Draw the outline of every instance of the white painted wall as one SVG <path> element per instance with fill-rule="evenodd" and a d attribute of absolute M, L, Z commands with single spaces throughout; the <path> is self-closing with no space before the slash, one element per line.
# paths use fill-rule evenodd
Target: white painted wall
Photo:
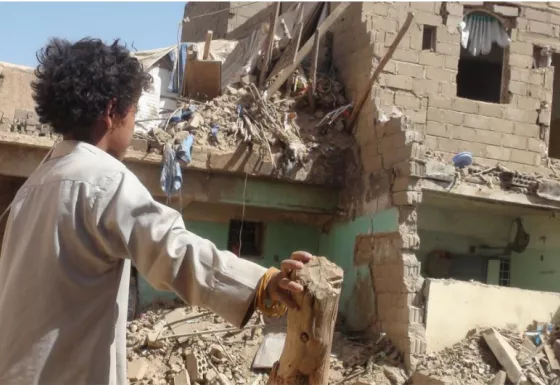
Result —
<path fill-rule="evenodd" d="M 176 98 L 177 94 L 168 91 L 168 86 L 172 72 L 167 69 L 156 66 L 151 68 L 149 72 L 153 79 L 152 87 L 149 91 L 145 91 L 140 98 L 138 104 L 138 110 L 136 114 L 136 121 L 142 120 L 168 117 L 171 112 L 176 109 L 176 101 L 174 100 L 165 98 L 165 96 L 169 97 Z M 155 121 L 142 122 L 135 124 L 135 131 L 145 132 L 146 133 L 155 128 L 162 122 L 155 119 Z"/>
<path fill-rule="evenodd" d="M 439 280 L 427 279 L 426 332 L 427 352 L 436 352 L 451 346 L 465 338 L 470 330 L 479 327 L 493 327 L 504 328 L 512 325 L 523 331 L 535 321 L 542 322 L 550 322 L 558 319 L 560 306 L 560 293 L 542 292 L 475 283 L 450 280 Z"/>

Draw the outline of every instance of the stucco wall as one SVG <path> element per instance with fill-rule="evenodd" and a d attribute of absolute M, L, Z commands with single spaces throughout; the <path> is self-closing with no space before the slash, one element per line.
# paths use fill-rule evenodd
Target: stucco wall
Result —
<path fill-rule="evenodd" d="M 32 98 L 32 90 L 30 84 L 35 78 L 33 68 L 9 64 L 0 62 L 0 117 L 3 112 L 5 118 L 12 120 L 16 109 L 24 109 L 34 111 L 35 104 Z"/>
<path fill-rule="evenodd" d="M 370 267 L 370 260 L 357 258 L 355 256 L 356 239 L 358 235 L 374 233 L 392 232 L 397 229 L 398 210 L 394 209 L 388 209 L 373 214 L 334 224 L 330 229 L 322 234 L 320 239 L 319 254 L 327 257 L 344 269 L 344 279 L 339 308 L 346 318 L 347 325 L 354 330 L 365 330 L 374 325 L 376 313 L 375 302 L 375 295 L 372 283 Z"/>
<path fill-rule="evenodd" d="M 471 330 L 478 327 L 505 327 L 512 325 L 517 326 L 521 332 L 535 321 L 542 322 L 548 322 L 559 316 L 560 302 L 560 294 L 534 291 L 449 280 L 436 280 L 428 279 L 426 285 L 427 294 L 426 317 L 427 352 L 435 352 L 451 346 L 466 337 L 467 333 Z"/>

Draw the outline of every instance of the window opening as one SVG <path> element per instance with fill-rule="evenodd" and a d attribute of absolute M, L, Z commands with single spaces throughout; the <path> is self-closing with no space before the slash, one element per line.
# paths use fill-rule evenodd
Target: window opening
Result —
<path fill-rule="evenodd" d="M 500 260 L 499 277 L 499 285 L 502 286 L 510 286 L 510 260 L 507 260 L 503 259 L 505 260 Z"/>
<path fill-rule="evenodd" d="M 424 24 L 423 29 L 422 50 L 426 50 L 435 51 L 436 45 L 436 37 L 437 29 L 435 26 L 425 25 Z"/>
<path fill-rule="evenodd" d="M 228 249 L 238 256 L 253 258 L 263 258 L 262 248 L 263 240 L 263 229 L 264 227 L 262 222 L 256 222 L 235 220 L 231 220 L 229 225 L 228 240 Z"/>
<path fill-rule="evenodd" d="M 481 12 L 473 12 L 466 16 L 461 25 L 461 47 L 457 77 L 457 96 L 469 99 L 495 103 L 504 102 L 507 95 L 507 89 L 502 85 L 507 84 L 504 75 L 504 68 L 506 49 L 509 45 L 510 41 L 509 35 L 501 23 L 491 15 Z"/>

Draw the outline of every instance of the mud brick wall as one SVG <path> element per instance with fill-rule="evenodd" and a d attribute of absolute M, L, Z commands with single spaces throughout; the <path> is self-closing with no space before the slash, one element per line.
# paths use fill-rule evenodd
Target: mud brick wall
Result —
<path fill-rule="evenodd" d="M 415 20 L 374 86 L 360 114 L 354 132 L 357 142 L 356 154 L 357 176 L 349 179 L 345 193 L 348 200 L 344 203 L 352 215 L 368 215 L 390 207 L 398 209 L 398 232 L 385 235 L 368 234 L 356 237 L 355 260 L 369 261 L 376 304 L 376 328 L 387 333 L 410 361 L 411 354 L 425 350 L 425 333 L 419 264 L 415 255 L 418 245 L 416 206 L 423 200 L 419 182 L 425 172 L 425 157 L 428 150 L 441 152 L 448 160 L 460 150 L 472 151 L 478 163 L 494 165 L 498 162 L 520 171 L 538 171 L 547 155 L 554 67 L 533 68 L 533 48 L 547 44 L 560 47 L 560 28 L 544 27 L 546 23 L 554 24 L 558 11 L 539 4 L 545 10 L 536 10 L 533 5 L 513 6 L 490 4 L 488 9 L 499 11 L 499 16 L 513 26 L 512 43 L 505 51 L 507 96 L 502 104 L 481 102 L 457 97 L 457 76 L 460 53 L 460 34 L 457 27 L 464 15 L 464 6 L 483 6 L 483 3 L 457 3 L 424 2 L 420 3 L 353 3 L 332 28 L 334 36 L 334 58 L 339 77 L 344 82 L 349 99 L 354 100 L 365 91 L 371 74 L 388 49 L 405 20 L 408 10 L 415 13 Z M 436 32 L 435 51 L 421 50 L 424 25 L 434 27 Z"/>
<path fill-rule="evenodd" d="M 504 57 L 506 70 L 507 104 L 487 103 L 457 97 L 457 76 L 460 51 L 460 34 L 457 27 L 463 16 L 465 5 L 480 6 L 484 3 L 460 3 L 424 2 L 420 3 L 366 3 L 352 6 L 353 10 L 345 22 L 339 23 L 335 38 L 336 64 L 348 89 L 356 95 L 362 90 L 372 70 L 387 51 L 405 19 L 407 11 L 415 12 L 415 20 L 372 90 L 372 97 L 360 115 L 360 126 L 355 134 L 363 149 L 377 139 L 371 129 L 374 120 L 390 114 L 396 106 L 410 119 L 416 130 L 426 135 L 425 145 L 427 149 L 441 152 L 450 158 L 459 151 L 471 150 L 479 163 L 493 165 L 498 162 L 520 171 L 538 171 L 547 155 L 554 72 L 554 67 L 533 68 L 533 49 L 547 45 L 560 50 L 560 11 L 546 6 L 529 4 L 518 7 L 491 4 L 489 9 L 499 11 L 496 16 L 508 19 L 512 26 L 512 42 Z M 436 27 L 435 51 L 422 50 L 423 25 Z M 363 167 L 380 162 L 378 157 L 362 154 Z M 356 19 L 359 13 L 360 23 L 352 23 L 349 19 Z"/>

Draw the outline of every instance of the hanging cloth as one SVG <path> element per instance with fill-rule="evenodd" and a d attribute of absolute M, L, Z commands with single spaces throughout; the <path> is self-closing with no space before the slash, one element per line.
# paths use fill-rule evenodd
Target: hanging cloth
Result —
<path fill-rule="evenodd" d="M 469 53 L 474 56 L 489 54 L 492 48 L 493 42 L 503 48 L 507 47 L 511 41 L 502 23 L 492 16 L 481 12 L 473 12 L 467 16 L 459 25 L 461 36 L 461 44 L 463 48 L 468 49 Z"/>
<path fill-rule="evenodd" d="M 182 183 L 182 173 L 179 162 L 177 160 L 175 151 L 170 143 L 166 143 L 163 150 L 161 175 L 160 176 L 160 186 L 168 198 L 172 195 L 180 191 Z"/>
<path fill-rule="evenodd" d="M 185 66 L 187 59 L 187 53 L 188 43 L 180 43 L 176 48 L 169 53 L 170 58 L 173 63 L 173 69 L 171 75 L 170 83 L 168 87 L 168 92 L 178 93 L 181 91 L 180 89 L 183 83 L 184 72 Z"/>

